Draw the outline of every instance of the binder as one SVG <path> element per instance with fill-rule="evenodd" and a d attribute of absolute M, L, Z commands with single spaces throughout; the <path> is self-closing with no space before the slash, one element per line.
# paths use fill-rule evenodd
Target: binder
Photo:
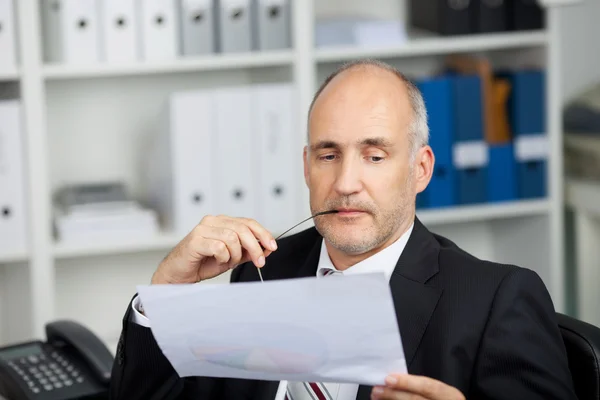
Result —
<path fill-rule="evenodd" d="M 481 78 L 477 75 L 454 75 L 452 79 L 453 85 L 453 98 L 455 122 L 455 142 L 453 146 L 453 157 L 454 165 L 457 170 L 457 196 L 459 204 L 466 204 L 485 203 L 487 196 L 487 191 L 489 156 L 489 151 L 484 135 L 482 93 Z"/>
<path fill-rule="evenodd" d="M 94 64 L 100 61 L 100 36 L 98 8 L 98 0 L 42 0 L 43 37 L 44 43 L 45 61 L 52 63 L 85 64 Z"/>
<path fill-rule="evenodd" d="M 223 53 L 244 52 L 248 52 L 252 50 L 251 5 L 251 0 L 216 0 L 217 6 L 216 10 L 217 24 L 218 50 Z"/>
<path fill-rule="evenodd" d="M 175 8 L 175 0 L 137 0 L 137 7 L 140 25 L 139 44 L 142 60 L 166 60 L 175 59 L 178 55 L 179 51 L 178 38 L 179 25 Z"/>
<path fill-rule="evenodd" d="M 487 190 L 488 202 L 498 202 L 509 201 L 517 199 L 517 175 L 514 151 L 514 146 L 512 142 L 504 144 L 490 144 L 489 149 L 489 172 Z"/>
<path fill-rule="evenodd" d="M 525 199 L 545 197 L 547 192 L 547 161 L 549 149 L 548 138 L 546 130 L 546 80 L 544 70 L 525 70 L 513 71 L 503 75 L 509 77 L 512 87 L 512 91 L 509 101 L 511 127 L 515 142 L 515 154 L 517 163 L 519 198 Z"/>
<path fill-rule="evenodd" d="M 0 254 L 4 252 L 21 252 L 27 249 L 27 227 L 24 164 L 24 151 L 23 144 L 24 130 L 22 122 L 21 105 L 18 100 L 2 100 L 0 104 Z"/>
<path fill-rule="evenodd" d="M 511 141 L 511 136 L 508 122 L 507 107 L 508 98 L 510 91 L 510 85 L 505 79 L 495 78 L 490 60 L 484 57 L 480 57 L 468 55 L 453 55 L 446 58 L 446 63 L 448 68 L 456 73 L 469 75 L 476 74 L 480 76 L 483 93 L 485 139 L 490 144 L 504 144 Z"/>
<path fill-rule="evenodd" d="M 183 55 L 202 55 L 216 52 L 215 27 L 215 14 L 212 0 L 179 0 L 180 24 L 180 31 L 181 51 Z"/>
<path fill-rule="evenodd" d="M 450 78 L 445 76 L 418 81 L 417 85 L 423 96 L 428 113 L 428 123 L 430 131 L 430 143 L 436 159 L 432 178 L 426 190 L 422 193 L 421 206 L 436 208 L 455 205 L 457 200 L 456 196 L 455 173 L 453 161 L 452 147 L 455 135 L 454 127 L 452 83 Z"/>
<path fill-rule="evenodd" d="M 139 32 L 138 21 L 136 17 L 136 8 L 135 0 L 103 0 L 99 2 L 100 8 L 101 43 L 101 59 L 105 62 L 110 64 L 117 63 L 124 63 L 137 61 L 139 57 L 138 45 L 139 41 L 138 36 Z"/>
<path fill-rule="evenodd" d="M 519 198 L 526 199 L 544 198 L 547 194 L 547 171 L 548 143 L 546 138 L 536 135 L 523 135 L 517 142 L 516 152 L 518 183 L 518 190 Z"/>
<path fill-rule="evenodd" d="M 252 103 L 256 101 L 252 96 L 252 92 L 250 86 L 239 86 L 235 87 L 224 87 L 215 89 L 216 109 L 216 148 L 214 164 L 217 185 L 216 189 L 218 212 L 222 214 L 257 219 L 259 218 L 256 197 L 256 158 L 257 150 L 253 136 L 253 127 Z"/>
<path fill-rule="evenodd" d="M 512 89 L 509 99 L 509 108 L 511 123 L 511 128 L 514 135 L 535 134 L 541 134 L 546 132 L 546 100 L 545 71 L 534 69 L 524 69 L 515 71 L 501 72 L 499 76 L 507 76 L 510 81 Z"/>
<path fill-rule="evenodd" d="M 472 24 L 473 0 L 410 0 L 410 22 L 413 27 L 437 33 L 441 35 L 461 35 L 468 34 L 473 32 Z"/>
<path fill-rule="evenodd" d="M 285 49 L 291 47 L 290 38 L 291 33 L 290 4 L 290 0 L 253 0 L 252 5 L 253 14 L 252 25 L 255 50 L 266 50 Z"/>
<path fill-rule="evenodd" d="M 507 1 L 509 17 L 508 16 L 509 28 L 512 30 L 518 31 L 523 30 L 532 30 L 543 29 L 545 25 L 545 13 L 541 6 L 539 5 L 538 0 L 505 0 Z"/>
<path fill-rule="evenodd" d="M 16 49 L 15 16 L 13 0 L 0 0 L 0 70 L 7 70 L 15 68 L 17 63 Z"/>
<path fill-rule="evenodd" d="M 198 91 L 172 92 L 167 102 L 162 126 L 153 139 L 146 161 L 145 191 L 148 204 L 159 213 L 164 229 L 180 234 L 186 234 L 206 216 L 216 212 L 216 206 L 213 158 L 215 154 L 214 135 L 216 126 L 214 97 L 210 91 Z"/>
<path fill-rule="evenodd" d="M 430 208 L 429 207 L 426 190 L 417 194 L 416 199 L 416 209 L 419 210 Z"/>
<path fill-rule="evenodd" d="M 491 32 L 500 32 L 507 31 L 509 27 L 508 22 L 508 11 L 507 0 L 474 0 L 473 5 L 473 20 L 474 32 L 484 33 Z"/>
<path fill-rule="evenodd" d="M 255 119 L 253 133 L 259 147 L 254 155 L 259 162 L 257 186 L 257 198 L 260 209 L 259 222 L 272 232 L 282 233 L 296 223 L 297 218 L 296 213 L 298 196 L 296 186 L 299 177 L 295 175 L 296 155 L 294 141 L 298 134 L 295 113 L 295 95 L 292 84 L 263 84 L 254 86 L 252 95 L 254 108 L 253 115 Z"/>

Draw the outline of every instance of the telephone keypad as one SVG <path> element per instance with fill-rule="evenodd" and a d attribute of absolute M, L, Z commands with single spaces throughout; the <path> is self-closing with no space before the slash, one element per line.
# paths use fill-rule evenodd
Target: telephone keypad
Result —
<path fill-rule="evenodd" d="M 77 368 L 57 352 L 53 352 L 48 356 L 42 355 L 37 355 L 24 357 L 10 361 L 8 364 L 18 375 L 22 377 L 31 392 L 37 394 L 43 391 L 48 392 L 66 387 L 71 387 L 85 381 Z"/>

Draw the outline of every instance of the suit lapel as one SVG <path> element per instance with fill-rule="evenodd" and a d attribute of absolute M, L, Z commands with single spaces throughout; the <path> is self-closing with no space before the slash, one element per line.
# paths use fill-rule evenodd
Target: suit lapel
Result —
<path fill-rule="evenodd" d="M 415 218 L 413 230 L 405 248 L 397 263 L 390 280 L 390 286 L 406 361 L 409 370 L 424 333 L 441 295 L 443 290 L 431 283 L 431 278 L 435 276 L 439 270 L 438 257 L 439 245 L 433 236 L 419 220 Z M 318 264 L 322 242 L 322 237 L 315 231 L 309 240 L 314 240 L 303 263 L 299 267 L 285 268 L 273 273 L 272 279 L 310 277 L 315 276 Z M 372 386 L 360 385 L 356 400 L 370 400 Z M 274 388 L 276 392 L 277 385 L 270 387 L 269 394 Z"/>
<path fill-rule="evenodd" d="M 442 293 L 441 289 L 430 283 L 430 279 L 439 271 L 438 257 L 439 246 L 432 234 L 415 217 L 415 224 L 410 238 L 398 261 L 390 280 L 390 285 L 405 356 L 409 371 L 417 349 L 428 325 L 431 317 Z M 356 400 L 369 400 L 372 388 L 361 384 Z"/>

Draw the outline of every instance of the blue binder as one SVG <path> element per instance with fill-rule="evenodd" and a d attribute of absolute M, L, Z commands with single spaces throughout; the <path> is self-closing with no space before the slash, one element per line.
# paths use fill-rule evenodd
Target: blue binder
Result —
<path fill-rule="evenodd" d="M 455 175 L 452 158 L 452 145 L 454 138 L 452 85 L 450 77 L 440 76 L 416 82 L 418 87 L 422 93 L 428 112 L 428 122 L 430 133 L 430 143 L 436 159 L 432 178 L 427 188 L 418 199 L 421 208 L 436 208 L 456 205 L 456 196 Z"/>
<path fill-rule="evenodd" d="M 510 120 L 516 147 L 516 153 L 521 153 L 517 147 L 527 145 L 528 140 L 547 136 L 546 127 L 546 93 L 545 72 L 541 70 L 524 70 L 512 72 L 508 74 L 512 87 L 509 103 Z M 518 185 L 518 198 L 527 199 L 545 197 L 547 193 L 546 181 L 547 177 L 547 157 L 534 154 L 524 158 L 516 154 Z"/>
<path fill-rule="evenodd" d="M 470 145 L 478 145 L 487 149 L 485 142 L 483 115 L 483 105 L 481 79 L 478 75 L 453 75 L 452 81 L 455 119 L 455 139 L 454 146 L 456 151 L 459 146 Z M 466 166 L 454 156 L 454 165 L 457 170 L 457 184 L 458 204 L 464 204 L 486 203 L 487 198 L 488 164 L 488 157 L 486 153 L 481 162 L 469 162 Z"/>
<path fill-rule="evenodd" d="M 428 201 L 426 190 L 422 192 L 417 194 L 416 199 L 416 208 L 417 210 L 429 208 Z"/>
<path fill-rule="evenodd" d="M 533 160 L 531 161 L 519 162 L 517 166 L 519 179 L 518 186 L 519 198 L 525 199 L 542 198 L 546 196 L 547 190 L 547 185 L 546 181 L 547 177 L 547 162 L 544 160 Z"/>
<path fill-rule="evenodd" d="M 512 143 L 498 144 L 490 145 L 489 150 L 489 166 L 488 185 L 487 189 L 489 202 L 499 202 L 515 200 L 517 197 L 517 170 L 515 161 L 514 148 Z"/>

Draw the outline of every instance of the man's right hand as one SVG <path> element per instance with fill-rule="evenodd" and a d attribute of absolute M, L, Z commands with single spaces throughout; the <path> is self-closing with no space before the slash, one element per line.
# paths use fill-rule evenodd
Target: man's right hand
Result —
<path fill-rule="evenodd" d="M 194 283 L 215 277 L 243 263 L 251 261 L 259 268 L 265 266 L 265 260 L 277 247 L 273 235 L 253 219 L 222 216 L 206 216 L 163 260 L 152 277 L 152 284 Z"/>

